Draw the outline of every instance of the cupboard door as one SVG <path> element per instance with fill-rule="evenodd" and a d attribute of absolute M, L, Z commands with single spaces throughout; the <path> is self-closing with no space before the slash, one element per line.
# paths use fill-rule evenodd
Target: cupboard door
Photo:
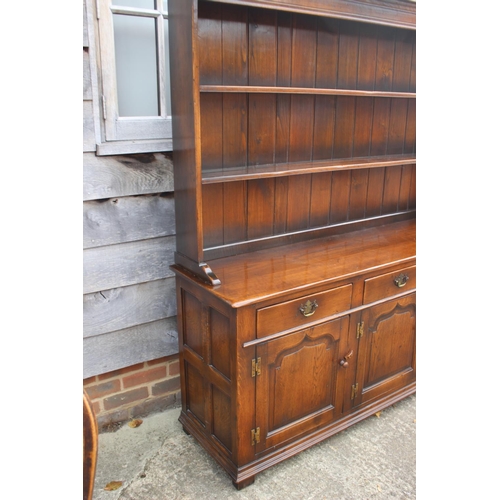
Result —
<path fill-rule="evenodd" d="M 375 306 L 363 311 L 361 318 L 363 333 L 359 341 L 358 359 L 356 380 L 357 390 L 354 399 L 354 406 L 363 404 L 389 393 L 403 388 L 416 380 L 416 293 Z"/>
<path fill-rule="evenodd" d="M 331 422 L 342 413 L 342 398 L 345 373 L 352 367 L 346 350 L 349 325 L 349 317 L 343 317 L 276 339 L 257 347 L 257 356 L 261 358 L 261 372 L 256 379 L 256 424 L 260 429 L 260 442 L 256 444 L 256 454 L 283 445 L 292 440 Z M 347 354 L 347 365 L 344 359 Z"/>

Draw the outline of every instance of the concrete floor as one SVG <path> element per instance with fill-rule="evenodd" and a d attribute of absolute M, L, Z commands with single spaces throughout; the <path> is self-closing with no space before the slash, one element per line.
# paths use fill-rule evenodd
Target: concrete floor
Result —
<path fill-rule="evenodd" d="M 413 395 L 384 410 L 379 416 L 373 416 L 311 448 L 257 475 L 254 484 L 240 491 L 236 490 L 228 476 L 191 436 L 186 435 L 178 421 L 180 409 L 173 409 L 145 417 L 141 426 L 134 428 L 125 425 L 116 431 L 99 435 L 98 458 L 93 500 L 209 500 L 213 499 L 266 500 L 294 499 L 301 500 L 412 499 L 416 499 L 416 396 Z M 122 487 L 114 491 L 105 491 L 104 487 L 111 481 L 123 481 Z"/>

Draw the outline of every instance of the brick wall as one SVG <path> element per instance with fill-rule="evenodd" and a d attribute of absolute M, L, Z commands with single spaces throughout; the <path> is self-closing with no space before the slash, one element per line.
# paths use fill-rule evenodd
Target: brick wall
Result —
<path fill-rule="evenodd" d="M 104 430 L 112 425 L 124 422 L 139 416 L 181 405 L 180 390 L 179 364 L 178 355 L 174 355 L 142 363 L 83 380 L 83 386 L 91 401 L 98 422 L 99 430 Z"/>

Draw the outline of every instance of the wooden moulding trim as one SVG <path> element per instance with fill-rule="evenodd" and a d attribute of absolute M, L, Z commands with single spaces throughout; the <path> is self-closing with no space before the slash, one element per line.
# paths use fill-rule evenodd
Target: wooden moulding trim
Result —
<path fill-rule="evenodd" d="M 416 210 L 410 210 L 408 211 L 373 217 L 361 220 L 349 221 L 323 227 L 276 235 L 272 236 L 204 249 L 204 260 L 212 260 L 248 252 L 304 241 L 310 239 L 337 235 L 352 231 L 371 228 L 390 223 L 403 221 L 415 218 L 416 214 Z"/>
<path fill-rule="evenodd" d="M 416 154 L 402 154 L 396 155 L 348 158 L 310 161 L 306 162 L 294 162 L 236 167 L 228 169 L 212 169 L 202 172 L 202 184 L 208 184 L 246 180 L 279 177 L 294 175 L 299 175 L 332 171 L 387 167 L 416 164 Z"/>
<path fill-rule="evenodd" d="M 225 93 L 268 93 L 291 94 L 335 95 L 342 96 L 365 97 L 405 98 L 416 99 L 416 93 L 408 92 L 379 91 L 344 89 L 315 88 L 309 87 L 264 86 L 244 86 L 212 85 L 200 85 L 200 92 Z"/>
<path fill-rule="evenodd" d="M 217 2 L 250 6 L 273 9 L 312 15 L 317 15 L 342 19 L 383 25 L 400 28 L 416 30 L 416 9 L 413 3 L 408 2 L 405 10 L 398 9 L 398 7 L 390 4 L 379 2 L 370 2 L 339 0 L 333 1 L 328 7 L 310 5 L 315 2 L 309 2 L 309 6 L 304 6 L 305 2 L 301 2 L 297 0 L 291 1 L 285 4 L 281 1 L 271 0 L 238 0 L 237 2 L 233 0 L 210 0 Z"/>
<path fill-rule="evenodd" d="M 242 348 L 250 347 L 270 341 L 303 329 L 312 327 L 325 322 L 334 320 L 369 308 L 386 302 L 392 300 L 401 298 L 416 292 L 416 288 L 413 288 L 401 293 L 388 297 L 366 304 L 326 317 L 321 318 L 321 319 L 304 324 L 285 331 L 280 331 L 279 333 L 273 334 L 267 336 L 243 343 Z"/>

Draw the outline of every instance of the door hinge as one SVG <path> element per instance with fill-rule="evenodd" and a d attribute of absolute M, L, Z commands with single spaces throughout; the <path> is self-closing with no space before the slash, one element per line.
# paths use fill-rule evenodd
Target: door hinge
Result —
<path fill-rule="evenodd" d="M 354 384 L 356 385 L 352 385 L 351 392 L 351 400 L 354 400 L 357 395 L 358 389 L 358 383 Z"/>
<path fill-rule="evenodd" d="M 251 432 L 252 445 L 256 445 L 256 444 L 260 443 L 260 427 L 255 428 L 257 429 L 252 429 Z"/>
<path fill-rule="evenodd" d="M 261 374 L 261 358 L 259 357 L 256 359 L 252 359 L 252 377 L 254 377 Z"/>
<path fill-rule="evenodd" d="M 357 339 L 361 338 L 364 334 L 364 323 L 363 321 L 359 323 L 358 322 L 357 329 Z"/>

